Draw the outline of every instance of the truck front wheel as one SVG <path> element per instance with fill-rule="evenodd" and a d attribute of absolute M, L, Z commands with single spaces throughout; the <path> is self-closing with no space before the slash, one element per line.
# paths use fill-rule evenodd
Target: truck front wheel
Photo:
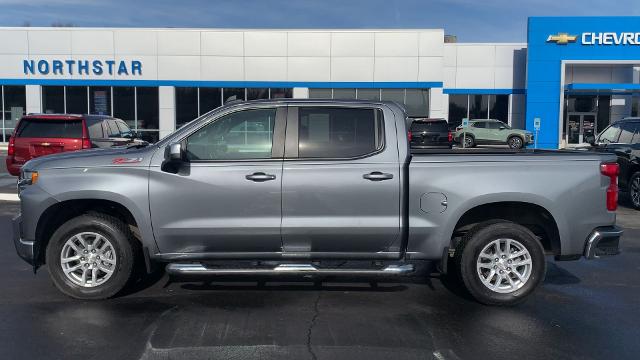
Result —
<path fill-rule="evenodd" d="M 68 221 L 58 228 L 53 234 L 47 247 L 46 260 L 51 277 L 56 287 L 62 292 L 70 297 L 87 300 L 108 298 L 116 294 L 125 286 L 133 271 L 134 251 L 131 242 L 131 234 L 125 223 L 114 217 L 102 214 L 96 213 L 79 216 Z"/>
<path fill-rule="evenodd" d="M 543 280 L 546 272 L 546 265 L 543 248 L 533 233 L 527 228 L 516 223 L 500 220 L 480 224 L 467 233 L 456 250 L 456 263 L 460 277 L 465 287 L 476 300 L 486 305 L 513 305 L 521 302 L 534 291 Z"/>

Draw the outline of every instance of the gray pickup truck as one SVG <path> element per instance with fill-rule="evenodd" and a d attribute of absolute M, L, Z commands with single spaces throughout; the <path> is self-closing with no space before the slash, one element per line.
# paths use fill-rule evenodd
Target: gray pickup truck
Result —
<path fill-rule="evenodd" d="M 202 116 L 152 146 L 121 149 L 89 150 L 35 158 L 24 165 L 18 184 L 22 214 L 14 219 L 14 241 L 18 254 L 36 268 L 46 263 L 54 284 L 66 295 L 82 299 L 102 299 L 116 295 L 134 275 L 134 264 L 146 264 L 147 271 L 164 262 L 170 275 L 318 275 L 377 276 L 418 274 L 423 264 L 436 264 L 439 271 L 455 275 L 473 297 L 484 304 L 509 305 L 522 301 L 543 281 L 546 269 L 545 255 L 555 255 L 556 260 L 590 259 L 618 253 L 621 230 L 615 226 L 618 166 L 613 155 L 557 151 L 516 150 L 410 150 L 407 137 L 407 116 L 402 107 L 389 102 L 305 100 L 286 99 L 229 104 Z"/>

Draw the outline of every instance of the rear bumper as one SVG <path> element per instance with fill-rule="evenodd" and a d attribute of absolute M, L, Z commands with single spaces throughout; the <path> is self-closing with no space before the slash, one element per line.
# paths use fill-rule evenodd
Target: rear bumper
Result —
<path fill-rule="evenodd" d="M 34 264 L 35 255 L 34 250 L 34 241 L 27 241 L 22 238 L 22 220 L 21 215 L 17 215 L 12 221 L 13 233 L 13 240 L 16 251 L 19 256 L 28 263 L 32 265 Z"/>
<path fill-rule="evenodd" d="M 607 226 L 605 227 L 599 227 L 593 230 L 587 239 L 585 244 L 584 255 L 586 259 L 593 259 L 605 256 L 616 255 L 620 253 L 620 238 L 623 234 L 623 230 L 616 226 Z"/>

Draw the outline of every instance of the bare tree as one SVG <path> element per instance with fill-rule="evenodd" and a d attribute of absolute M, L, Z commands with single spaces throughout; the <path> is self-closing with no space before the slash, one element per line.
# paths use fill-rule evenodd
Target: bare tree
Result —
<path fill-rule="evenodd" d="M 69 22 L 66 22 L 56 21 L 51 24 L 51 27 L 74 27 L 74 24 Z"/>

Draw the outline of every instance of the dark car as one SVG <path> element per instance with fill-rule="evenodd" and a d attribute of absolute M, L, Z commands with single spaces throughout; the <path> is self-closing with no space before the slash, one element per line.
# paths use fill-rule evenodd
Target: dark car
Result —
<path fill-rule="evenodd" d="M 618 158 L 618 162 L 620 166 L 619 183 L 621 190 L 629 192 L 631 203 L 635 209 L 640 209 L 640 118 L 626 118 L 612 124 L 601 132 L 593 141 L 592 145 L 596 150 L 615 153 Z"/>
<path fill-rule="evenodd" d="M 424 119 L 416 119 L 411 124 L 409 132 L 410 148 L 426 149 L 433 148 L 452 148 L 453 142 L 453 137 L 446 120 L 442 119 L 435 119 L 428 118 Z"/>
<path fill-rule="evenodd" d="M 136 139 L 136 135 L 123 120 L 106 116 L 92 115 L 46 114 L 30 114 L 20 119 L 12 136 L 9 141 L 6 162 L 9 173 L 15 176 L 19 176 L 22 165 L 33 158 L 51 154 L 93 148 L 102 148 L 125 145 L 135 142 L 142 142 Z"/>

